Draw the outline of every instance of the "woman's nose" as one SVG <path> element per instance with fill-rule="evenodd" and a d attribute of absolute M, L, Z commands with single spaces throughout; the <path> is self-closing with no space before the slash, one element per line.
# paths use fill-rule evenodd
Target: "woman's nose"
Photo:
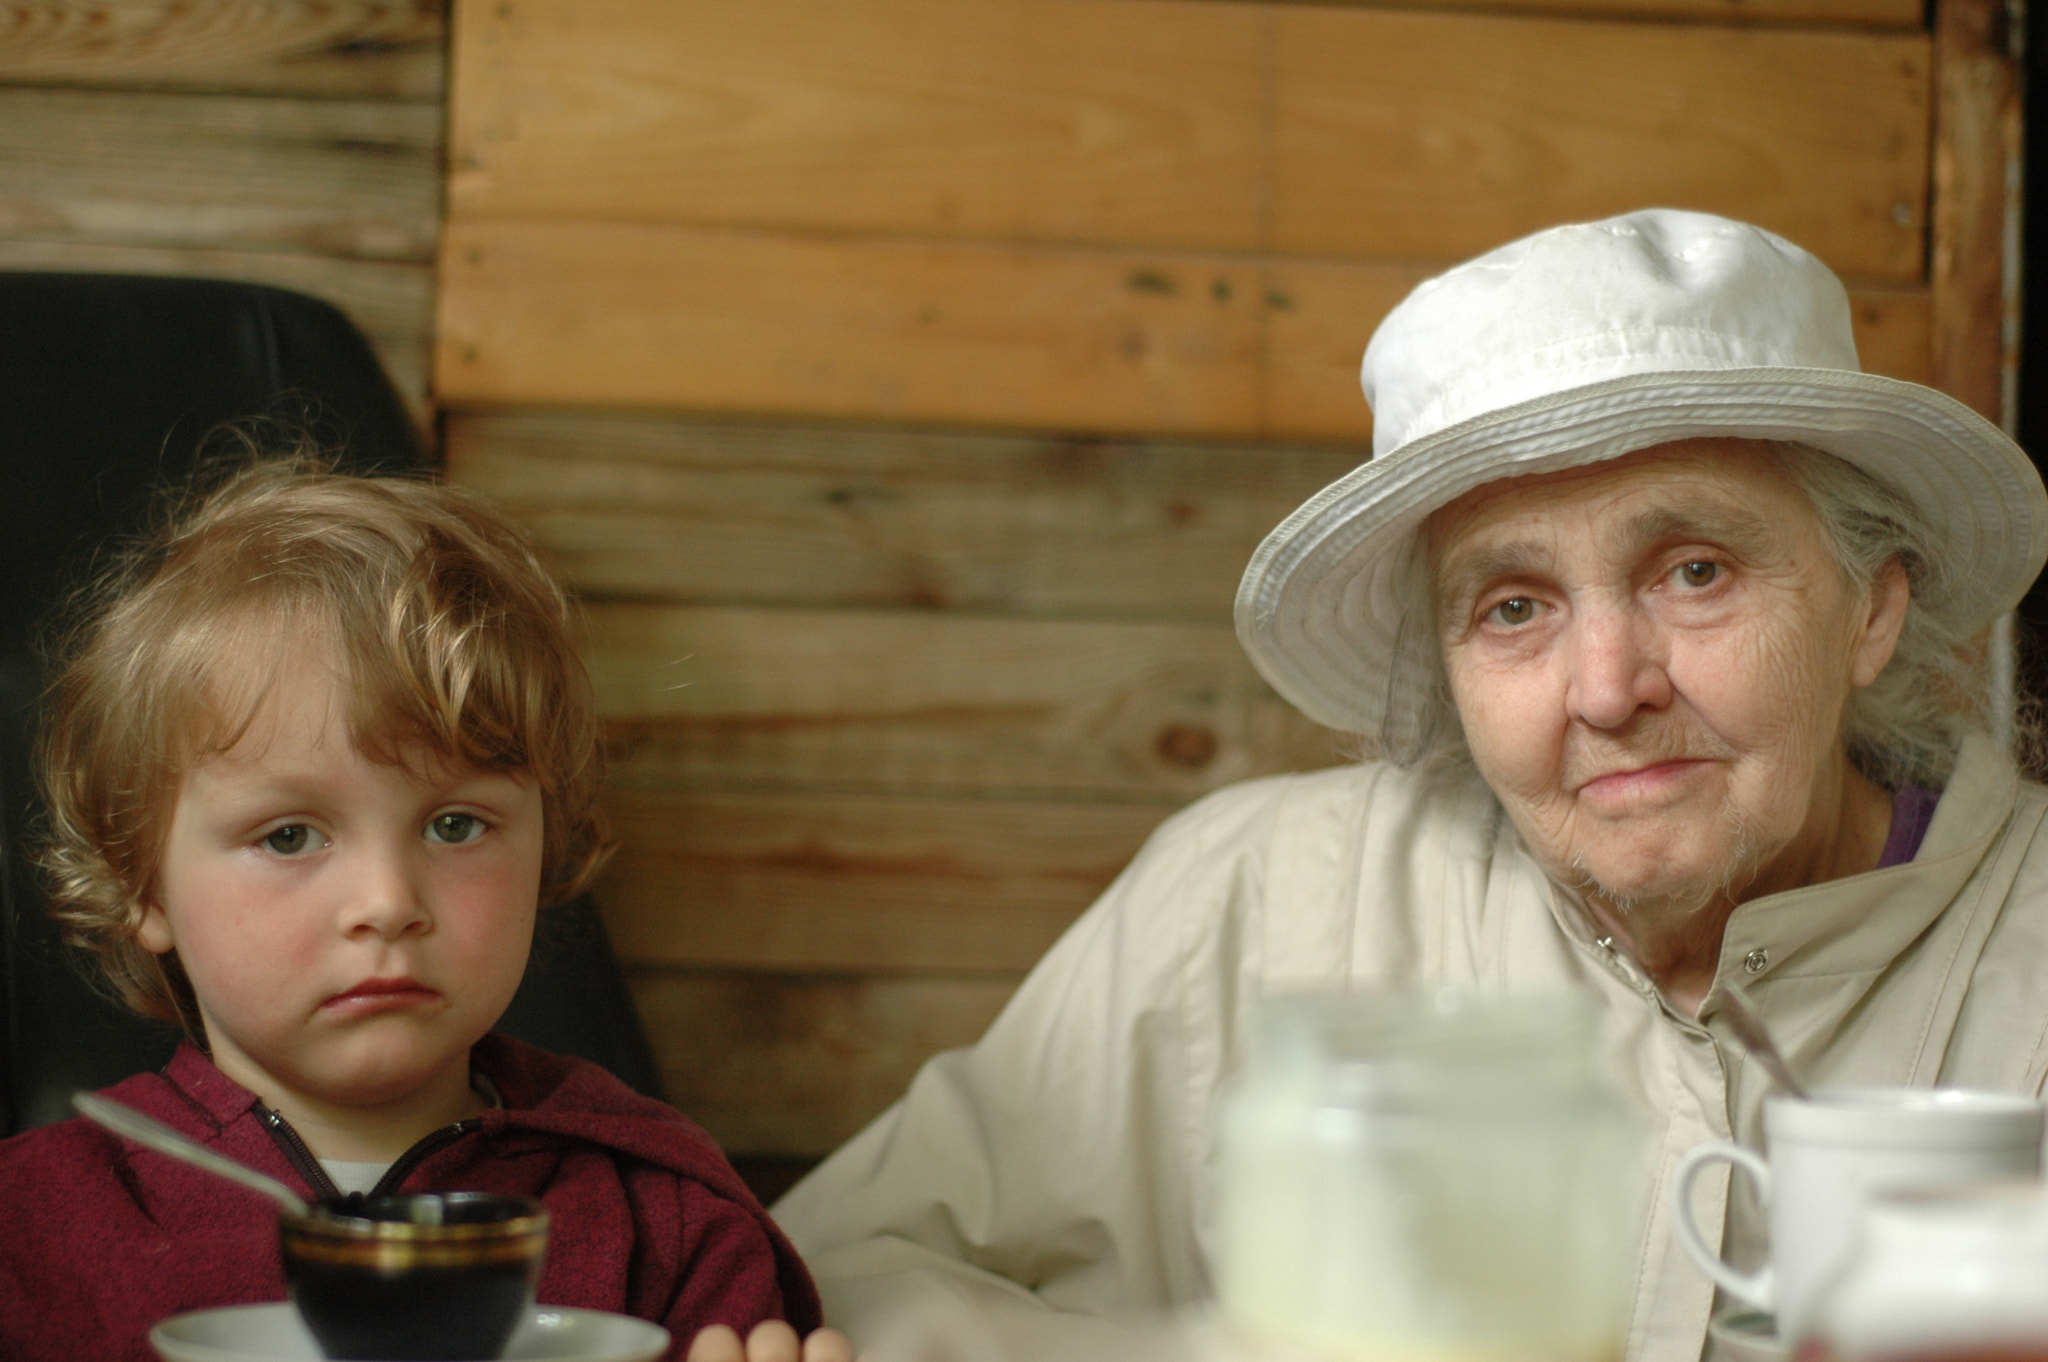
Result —
<path fill-rule="evenodd" d="M 1574 624 L 1573 670 L 1566 699 L 1570 717 L 1598 729 L 1617 729 L 1627 724 L 1641 709 L 1662 709 L 1672 700 L 1672 686 L 1654 624 L 1638 611 L 1626 609 L 1582 610 Z"/>

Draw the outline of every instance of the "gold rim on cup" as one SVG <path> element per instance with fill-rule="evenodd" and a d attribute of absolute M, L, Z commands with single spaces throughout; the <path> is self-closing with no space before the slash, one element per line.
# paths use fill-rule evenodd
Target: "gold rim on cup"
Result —
<path fill-rule="evenodd" d="M 465 1223 L 420 1223 L 360 1216 L 317 1207 L 309 1216 L 283 1216 L 281 1228 L 288 1255 L 302 1261 L 394 1271 L 415 1267 L 454 1267 L 477 1266 L 538 1259 L 546 1244 L 548 1213 L 535 1201 L 530 1212 L 498 1221 Z"/>

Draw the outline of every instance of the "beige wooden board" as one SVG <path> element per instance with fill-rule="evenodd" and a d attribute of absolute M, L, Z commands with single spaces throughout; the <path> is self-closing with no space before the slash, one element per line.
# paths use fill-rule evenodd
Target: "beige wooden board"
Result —
<path fill-rule="evenodd" d="M 621 958 L 642 964 L 865 972 L 1026 971 L 1121 869 L 1172 806 L 926 798 L 869 793 L 843 795 L 622 788 L 613 793 L 608 806 L 621 847 L 596 887 Z"/>
<path fill-rule="evenodd" d="M 1284 253 L 1362 255 L 1398 259 L 1462 259 L 1536 228 L 1654 205 L 1715 211 L 1779 231 L 1848 276 L 1909 284 L 1924 276 L 1930 48 L 1924 35 L 1877 35 L 1567 21 L 1326 8 L 1287 9 L 1277 27 L 1271 248 Z"/>
<path fill-rule="evenodd" d="M 441 111 L 437 105 L 391 101 L 313 100 L 245 96 L 114 92 L 0 87 L 0 235 L 129 245 L 290 249 L 350 258 L 432 261 L 439 228 Z"/>
<path fill-rule="evenodd" d="M 450 477 L 485 494 L 534 532 L 568 579 L 586 595 L 712 603 L 896 606 L 1228 622 L 1239 573 L 1264 535 L 1308 495 L 1350 469 L 1360 456 L 1345 450 L 1124 443 L 1028 435 L 701 422 L 665 416 L 509 410 L 452 412 L 444 422 L 444 452 Z"/>
<path fill-rule="evenodd" d="M 429 266 L 347 260 L 301 253 L 155 248 L 0 238 L 0 269 L 161 275 L 229 279 L 293 289 L 328 301 L 344 312 L 367 337 L 423 431 L 428 418 L 427 361 L 433 314 L 434 280 Z"/>
<path fill-rule="evenodd" d="M 750 972 L 634 972 L 629 979 L 671 1101 L 703 1125 L 733 1156 L 820 1156 L 831 1151 L 899 1097 L 924 1061 L 937 1052 L 975 1042 L 1013 992 L 1015 978 L 876 977 L 798 978 Z"/>
<path fill-rule="evenodd" d="M 1365 442 L 1371 426 L 1355 377 L 1365 342 L 1384 313 L 1424 274 L 1413 266 L 820 238 L 687 228 L 567 223 L 450 222 L 444 250 L 437 377 L 439 395 L 451 403 L 625 406 L 1113 432 Z M 1872 369 L 1911 379 L 1928 375 L 1925 289 L 1862 288 L 1853 294 L 1859 339 Z"/>
<path fill-rule="evenodd" d="M 1928 42 L 1925 36 L 1606 22 L 1344 6 L 1137 0 L 739 0 L 683 6 L 656 0 L 518 0 L 463 7 L 456 28 L 450 203 L 453 217 L 573 219 L 848 231 L 1450 262 L 1543 226 L 1655 204 L 1710 209 L 1780 230 L 1848 274 L 1908 282 L 1921 274 L 1928 131 Z"/>
<path fill-rule="evenodd" d="M 438 98 L 444 83 L 442 0 L 0 0 L 0 81 L 330 96 Z"/>
<path fill-rule="evenodd" d="M 613 741 L 613 784 L 640 788 L 745 783 L 779 787 L 1082 795 L 1148 799 L 1186 798 L 1249 775 L 1329 764 L 1336 759 L 1334 739 L 1277 698 L 1254 674 L 1229 627 L 968 617 L 930 612 L 724 608 L 601 603 L 590 606 L 587 658 Z"/>
<path fill-rule="evenodd" d="M 635 405 L 1088 429 L 1250 433 L 1257 430 L 1259 318 L 1255 267 L 1223 258 L 1194 258 L 872 240 L 855 242 L 682 228 L 450 220 L 445 241 L 437 383 L 447 401 Z"/>
<path fill-rule="evenodd" d="M 519 0 L 463 6 L 456 31 L 450 198 L 453 214 L 783 225 L 1226 247 L 1256 240 L 1261 214 L 1258 156 L 1263 18 L 1257 6 L 1154 0 L 721 0 L 681 7 L 661 0 Z"/>

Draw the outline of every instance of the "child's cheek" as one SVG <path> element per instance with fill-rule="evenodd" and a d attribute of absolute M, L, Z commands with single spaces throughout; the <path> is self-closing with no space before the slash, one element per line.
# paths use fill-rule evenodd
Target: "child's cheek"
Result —
<path fill-rule="evenodd" d="M 508 936 L 531 932 L 537 904 L 537 870 L 530 872 L 513 857 L 497 857 L 480 864 L 448 885 L 442 900 L 445 906 L 435 929 L 480 948 L 503 947 Z"/>

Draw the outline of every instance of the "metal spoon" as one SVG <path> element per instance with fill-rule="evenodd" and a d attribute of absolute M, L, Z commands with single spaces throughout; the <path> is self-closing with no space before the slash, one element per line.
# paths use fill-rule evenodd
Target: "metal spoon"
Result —
<path fill-rule="evenodd" d="M 1809 1095 L 1795 1077 L 1764 1023 L 1754 1010 L 1740 987 L 1730 983 L 1724 985 L 1726 1014 L 1732 1031 L 1748 1052 L 1760 1062 L 1780 1088 L 1796 1098 L 1804 1100 Z"/>
<path fill-rule="evenodd" d="M 210 1149 L 126 1105 L 79 1090 L 72 1097 L 73 1106 L 82 1115 L 111 1132 L 270 1197 L 295 1216 L 304 1217 L 310 1213 L 309 1204 L 285 1184 Z"/>

